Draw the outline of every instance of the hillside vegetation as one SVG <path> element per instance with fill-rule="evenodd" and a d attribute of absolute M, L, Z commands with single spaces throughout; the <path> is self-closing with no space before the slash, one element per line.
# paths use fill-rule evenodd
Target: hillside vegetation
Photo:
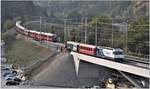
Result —
<path fill-rule="evenodd" d="M 149 25 L 148 27 L 149 21 L 148 22 L 149 14 L 149 2 L 148 0 L 140 1 L 142 0 L 138 0 L 134 1 L 43 1 L 45 2 L 39 1 L 33 1 L 17 2 L 19 1 L 11 2 L 2 2 L 2 19 L 5 18 L 5 20 L 2 20 L 2 26 L 5 27 L 5 25 L 3 25 L 3 21 L 7 23 L 6 18 L 12 18 L 17 21 L 19 19 L 15 19 L 19 16 L 22 21 L 29 23 L 27 25 L 26 27 L 29 29 L 41 30 L 45 32 L 50 32 L 56 34 L 59 42 L 63 42 L 69 40 L 76 41 L 84 43 L 85 41 L 85 33 L 86 29 L 85 22 L 85 17 L 87 17 L 87 24 L 88 24 L 92 25 L 87 27 L 87 43 L 102 46 L 106 46 L 118 48 L 122 48 L 128 55 L 128 53 L 132 55 L 137 56 L 143 57 L 149 55 Z M 65 18 L 73 20 L 71 21 L 67 21 L 66 23 L 67 27 L 71 27 L 72 23 L 77 22 L 77 24 L 79 24 L 84 23 L 82 26 L 76 25 L 77 28 L 73 28 L 68 30 L 67 29 L 65 34 L 63 30 L 65 28 L 63 27 L 59 27 L 60 25 L 64 26 L 64 19 L 67 19 Z M 39 15 L 40 16 L 42 17 L 42 24 L 36 23 L 32 24 L 28 22 L 36 20 L 38 22 L 40 19 Z M 7 42 L 12 42 L 10 41 L 15 39 L 11 36 L 12 35 L 6 37 L 9 41 Z M 129 25 L 127 27 L 123 27 L 119 26 L 120 25 Z M 117 24 L 115 23 L 120 24 L 117 26 L 113 26 L 112 24 Z M 97 26 L 97 31 L 95 30 L 96 28 L 96 23 L 98 23 Z M 96 36 L 95 34 L 97 34 L 97 41 L 95 40 Z M 53 25 L 53 24 L 57 24 L 58 22 L 58 26 Z M 122 28 L 124 29 L 119 29 Z M 4 30 L 6 29 L 1 29 Z"/>
<path fill-rule="evenodd" d="M 40 59 L 45 58 L 45 56 L 47 56 L 51 54 L 51 50 L 46 48 L 44 48 L 40 46 L 36 45 L 29 41 L 21 38 L 22 37 L 18 37 L 17 33 L 12 29 L 8 31 L 3 34 L 2 33 L 2 38 L 6 43 L 5 48 L 6 46 L 6 53 L 7 63 L 12 64 L 14 64 L 16 66 L 25 66 L 30 65 Z"/>

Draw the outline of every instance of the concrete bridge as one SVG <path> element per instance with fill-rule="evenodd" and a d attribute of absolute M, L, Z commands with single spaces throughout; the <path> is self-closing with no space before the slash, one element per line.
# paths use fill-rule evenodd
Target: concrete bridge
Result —
<path fill-rule="evenodd" d="M 136 66 L 125 64 L 112 61 L 100 58 L 95 57 L 82 54 L 74 52 L 71 52 L 72 55 L 74 59 L 75 68 L 76 70 L 76 74 L 78 75 L 80 60 L 81 60 L 95 64 L 103 66 L 114 69 L 121 71 L 127 72 L 133 74 L 148 78 L 150 78 L 150 70 L 145 68 L 143 68 Z"/>

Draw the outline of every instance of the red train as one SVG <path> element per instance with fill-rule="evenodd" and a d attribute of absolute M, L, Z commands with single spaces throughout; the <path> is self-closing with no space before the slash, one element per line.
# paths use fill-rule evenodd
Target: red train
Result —
<path fill-rule="evenodd" d="M 81 53 L 85 54 L 85 53 L 89 55 L 95 55 L 96 53 L 96 46 L 84 44 L 80 44 L 78 50 L 79 48 L 79 53 Z"/>
<path fill-rule="evenodd" d="M 16 22 L 16 31 L 21 34 L 28 36 L 36 40 L 39 40 L 51 42 L 56 42 L 56 34 L 48 33 L 42 32 L 31 30 L 29 30 L 25 28 L 20 25 L 21 21 L 17 21 L 19 22 Z"/>
<path fill-rule="evenodd" d="M 66 47 L 68 50 L 84 54 L 98 57 L 103 58 L 110 59 L 114 59 L 121 60 L 125 58 L 123 50 L 119 48 L 113 48 L 100 46 L 96 46 L 87 44 L 79 43 L 77 42 L 67 41 Z"/>

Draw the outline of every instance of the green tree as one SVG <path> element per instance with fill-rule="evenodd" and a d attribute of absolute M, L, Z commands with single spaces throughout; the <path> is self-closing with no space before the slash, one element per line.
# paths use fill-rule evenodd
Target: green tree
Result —
<path fill-rule="evenodd" d="M 3 29 L 6 31 L 7 30 L 15 26 L 15 22 L 13 20 L 7 19 L 4 23 Z"/>
<path fill-rule="evenodd" d="M 7 48 L 11 46 L 13 46 L 11 45 L 15 42 L 16 38 L 16 33 L 14 29 L 13 30 L 9 30 L 3 33 L 2 36 L 2 41 L 3 39 L 5 43 L 7 47 Z"/>
<path fill-rule="evenodd" d="M 80 14 L 76 11 L 72 11 L 72 12 L 68 14 L 67 18 L 72 18 L 79 19 L 80 16 L 81 18 L 81 14 Z"/>
<path fill-rule="evenodd" d="M 55 32 L 55 30 L 54 26 L 50 25 L 48 25 L 47 30 L 48 28 L 48 32 L 53 33 Z"/>
<path fill-rule="evenodd" d="M 92 19 L 90 23 L 94 26 L 96 26 L 96 24 L 99 25 L 101 25 L 105 23 L 111 23 L 111 18 L 109 16 L 105 15 L 99 15 L 101 16 L 96 16 L 92 17 Z"/>
<path fill-rule="evenodd" d="M 101 16 L 96 16 L 92 17 L 91 21 L 90 22 L 91 26 L 92 24 L 92 29 L 89 30 L 95 30 L 93 31 L 91 31 L 95 33 L 92 35 L 90 36 L 93 36 L 93 38 L 95 38 L 95 35 L 94 37 L 93 35 L 97 34 L 97 45 L 102 46 L 110 46 L 111 48 L 111 40 L 110 42 L 111 38 L 111 35 L 110 35 L 112 32 L 112 26 L 111 22 L 112 22 L 111 18 L 107 15 L 99 15 Z M 90 42 L 93 43 L 94 41 L 94 39 L 91 39 L 90 38 Z M 95 31 L 96 28 L 97 25 L 97 32 Z"/>
<path fill-rule="evenodd" d="M 128 33 L 128 39 L 129 51 L 138 53 L 143 54 L 149 54 L 149 45 L 146 43 L 149 43 L 149 22 L 148 17 L 141 17 L 137 19 L 131 22 L 130 21 L 130 25 Z"/>
<path fill-rule="evenodd" d="M 71 36 L 70 34 L 71 37 L 71 41 L 75 41 L 76 36 L 75 38 L 76 35 L 75 28 L 73 28 L 72 31 L 70 31 Z"/>

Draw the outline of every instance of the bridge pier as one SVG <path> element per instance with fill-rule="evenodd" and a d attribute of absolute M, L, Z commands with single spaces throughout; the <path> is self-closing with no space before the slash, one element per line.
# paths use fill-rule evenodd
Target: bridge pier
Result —
<path fill-rule="evenodd" d="M 72 54 L 72 51 L 71 54 L 73 57 L 75 67 L 76 75 L 78 76 L 79 69 L 80 59 L 78 57 L 78 53 L 76 54 Z"/>

